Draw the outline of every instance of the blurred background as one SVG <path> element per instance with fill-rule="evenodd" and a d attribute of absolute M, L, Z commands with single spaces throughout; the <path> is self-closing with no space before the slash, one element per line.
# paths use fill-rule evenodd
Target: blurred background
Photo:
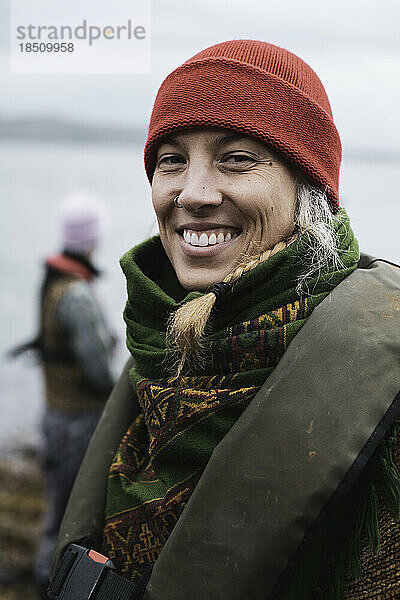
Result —
<path fill-rule="evenodd" d="M 122 313 L 125 301 L 124 280 L 117 261 L 126 250 L 157 231 L 151 205 L 151 192 L 143 167 L 143 148 L 155 93 L 166 75 L 190 56 L 211 44 L 234 38 L 252 38 L 271 42 L 295 52 L 316 71 L 326 88 L 343 145 L 343 160 L 341 174 L 341 201 L 348 211 L 362 251 L 397 262 L 399 258 L 398 224 L 400 212 L 396 189 L 400 163 L 400 40 L 399 36 L 400 4 L 394 0 L 324 0 L 284 1 L 257 0 L 151 0 L 151 70 L 149 74 L 109 75 L 13 75 L 9 74 L 10 4 L 3 0 L 0 5 L 0 187 L 2 217 L 0 223 L 0 261 L 2 278 L 0 312 L 0 457 L 11 457 L 24 442 L 27 456 L 39 442 L 38 426 L 43 402 L 40 370 L 25 359 L 6 361 L 3 355 L 13 346 L 33 336 L 36 331 L 38 286 L 42 276 L 44 259 L 59 249 L 58 210 L 64 196 L 78 188 L 96 193 L 110 209 L 106 236 L 93 259 L 105 273 L 97 285 L 97 293 L 110 323 L 120 341 L 113 361 L 116 375 L 126 358 Z M 98 0 L 98 11 L 108 2 Z M 0 591 L 0 597 L 8 599 L 7 591 Z"/>

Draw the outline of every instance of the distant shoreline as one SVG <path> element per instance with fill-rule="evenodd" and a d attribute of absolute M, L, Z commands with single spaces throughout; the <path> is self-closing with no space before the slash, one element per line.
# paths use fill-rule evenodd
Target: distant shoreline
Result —
<path fill-rule="evenodd" d="M 80 144 L 84 143 L 89 144 L 121 146 L 139 145 L 144 146 L 148 134 L 145 129 L 130 126 L 120 127 L 113 125 L 99 125 L 53 118 L 32 117 L 20 118 L 7 118 L 3 116 L 0 119 L 0 142 L 7 141 L 16 141 L 34 143 L 45 143 L 50 142 L 57 143 Z M 400 162 L 400 149 L 380 148 L 344 148 L 343 159 L 351 161 L 388 163 L 392 164 Z"/>
<path fill-rule="evenodd" d="M 7 119 L 0 116 L 0 141 L 7 140 L 17 140 L 25 142 L 57 142 L 105 144 L 117 145 L 138 144 L 144 144 L 146 137 L 146 130 L 130 127 L 121 127 L 102 125 L 97 125 L 57 119 L 33 118 L 22 118 Z"/>

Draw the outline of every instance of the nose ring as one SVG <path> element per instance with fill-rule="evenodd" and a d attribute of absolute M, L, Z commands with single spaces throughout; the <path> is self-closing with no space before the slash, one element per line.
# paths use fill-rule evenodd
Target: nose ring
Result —
<path fill-rule="evenodd" d="M 184 208 L 183 204 L 180 202 L 179 201 L 179 195 L 177 196 L 173 199 L 173 203 L 175 207 L 180 208 Z"/>

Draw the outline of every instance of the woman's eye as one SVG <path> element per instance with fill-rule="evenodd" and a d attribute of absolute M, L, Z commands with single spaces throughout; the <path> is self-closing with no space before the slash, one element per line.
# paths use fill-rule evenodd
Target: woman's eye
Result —
<path fill-rule="evenodd" d="M 159 166 L 163 165 L 167 166 L 171 166 L 184 163 L 186 162 L 184 158 L 178 155 L 169 155 L 171 156 L 166 156 L 162 158 L 157 162 Z"/>
<path fill-rule="evenodd" d="M 254 162 L 253 158 L 247 155 L 239 154 L 232 154 L 223 158 L 222 162 L 237 165 L 246 164 L 244 163 Z"/>

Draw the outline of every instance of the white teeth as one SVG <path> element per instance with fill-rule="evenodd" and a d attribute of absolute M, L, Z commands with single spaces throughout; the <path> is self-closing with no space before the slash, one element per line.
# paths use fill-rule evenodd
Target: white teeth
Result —
<path fill-rule="evenodd" d="M 199 246 L 201 246 L 203 247 L 208 245 L 208 237 L 206 233 L 202 233 L 200 236 L 199 241 Z"/>
<path fill-rule="evenodd" d="M 193 246 L 198 246 L 205 247 L 211 245 L 220 244 L 224 242 L 228 242 L 238 237 L 238 233 L 236 232 L 233 233 L 229 232 L 225 235 L 221 231 L 217 236 L 216 233 L 211 233 L 208 237 L 208 234 L 204 232 L 199 234 L 194 232 L 192 233 L 188 230 L 183 230 L 183 237 L 185 242 Z"/>

